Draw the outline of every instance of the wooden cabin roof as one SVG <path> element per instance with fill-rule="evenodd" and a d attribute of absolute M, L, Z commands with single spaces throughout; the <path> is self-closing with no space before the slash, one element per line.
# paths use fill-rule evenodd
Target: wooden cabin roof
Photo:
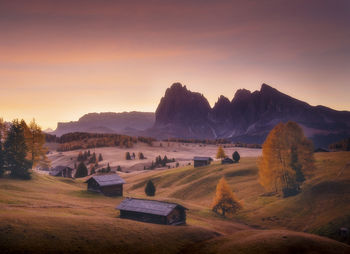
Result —
<path fill-rule="evenodd" d="M 193 160 L 198 161 L 205 161 L 212 160 L 212 158 L 210 157 L 203 157 L 195 156 Z"/>
<path fill-rule="evenodd" d="M 121 184 L 125 184 L 125 181 L 117 174 L 109 174 L 105 175 L 99 175 L 93 176 L 86 181 L 87 182 L 93 179 L 101 186 L 108 186 Z"/>
<path fill-rule="evenodd" d="M 57 176 L 59 174 L 64 170 L 67 169 L 72 172 L 73 170 L 73 169 L 67 166 L 63 166 L 59 165 L 60 166 L 57 166 L 51 169 L 49 173 L 49 174 L 53 176 Z"/>
<path fill-rule="evenodd" d="M 188 209 L 178 204 L 159 201 L 153 200 L 140 199 L 130 198 L 125 198 L 115 209 L 129 211 L 138 212 L 157 215 L 166 216 L 168 215 L 177 207 L 188 210 Z"/>

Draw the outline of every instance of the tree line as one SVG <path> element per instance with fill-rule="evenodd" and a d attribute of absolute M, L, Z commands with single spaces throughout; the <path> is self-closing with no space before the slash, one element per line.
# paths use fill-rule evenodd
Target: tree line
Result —
<path fill-rule="evenodd" d="M 60 144 L 57 151 L 67 151 L 81 149 L 85 149 L 101 147 L 113 147 L 115 146 L 124 148 L 128 148 L 133 147 L 134 143 L 141 142 L 152 146 L 152 142 L 156 139 L 148 137 L 134 137 L 126 135 L 114 134 L 103 134 L 95 133 L 77 132 L 64 134 L 60 137 L 55 136 L 57 135 L 46 134 L 46 142 L 53 142 Z"/>
<path fill-rule="evenodd" d="M 0 177 L 7 173 L 11 176 L 16 178 L 29 179 L 31 178 L 29 170 L 33 167 L 36 166 L 48 167 L 50 163 L 46 156 L 47 150 L 44 145 L 45 143 L 45 136 L 42 132 L 40 126 L 36 123 L 34 119 L 28 124 L 23 120 L 14 119 L 11 123 L 6 123 L 0 118 Z"/>

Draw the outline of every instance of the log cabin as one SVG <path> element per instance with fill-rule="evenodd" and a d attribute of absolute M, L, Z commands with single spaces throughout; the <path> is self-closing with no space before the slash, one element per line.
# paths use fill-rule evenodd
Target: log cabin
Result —
<path fill-rule="evenodd" d="M 99 175 L 93 176 L 86 181 L 87 185 L 87 189 L 88 191 L 97 192 L 104 194 L 106 196 L 122 196 L 123 194 L 123 184 L 125 184 L 125 182 L 119 175 L 115 174 L 109 174 L 107 175 Z"/>
<path fill-rule="evenodd" d="M 186 208 L 181 205 L 175 203 L 171 203 L 153 200 L 130 198 L 126 198 L 115 208 L 120 211 L 120 218 L 130 219 L 145 222 L 168 225 L 179 225 L 186 224 Z"/>
<path fill-rule="evenodd" d="M 67 166 L 56 166 L 56 167 L 51 169 L 49 173 L 52 176 L 57 176 L 69 178 L 72 178 L 72 175 L 73 169 Z"/>
<path fill-rule="evenodd" d="M 210 157 L 201 157 L 196 156 L 193 160 L 194 160 L 194 167 L 199 167 L 209 165 L 213 159 Z"/>

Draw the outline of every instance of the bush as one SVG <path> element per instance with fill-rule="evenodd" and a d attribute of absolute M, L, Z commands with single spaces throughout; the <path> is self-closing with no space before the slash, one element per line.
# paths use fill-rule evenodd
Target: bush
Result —
<path fill-rule="evenodd" d="M 234 162 L 238 163 L 240 159 L 240 156 L 238 152 L 236 150 L 232 155 L 232 160 L 233 158 Z"/>

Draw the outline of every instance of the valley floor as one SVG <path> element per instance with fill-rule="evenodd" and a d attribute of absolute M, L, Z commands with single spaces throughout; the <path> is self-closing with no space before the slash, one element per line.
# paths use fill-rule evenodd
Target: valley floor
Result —
<path fill-rule="evenodd" d="M 151 178 L 157 189 L 154 199 L 165 200 L 180 203 L 189 209 L 187 216 L 187 226 L 170 226 L 156 225 L 118 218 L 119 212 L 114 208 L 124 199 L 120 197 L 113 198 L 87 192 L 84 179 L 75 180 L 33 173 L 33 179 L 29 181 L 17 180 L 6 178 L 0 179 L 0 239 L 1 253 L 350 253 L 349 245 L 331 239 L 339 240 L 338 231 L 340 227 L 350 227 L 350 152 L 341 152 L 337 153 L 316 153 L 316 168 L 311 179 L 304 184 L 302 192 L 296 196 L 284 199 L 276 196 L 266 196 L 257 179 L 256 157 L 243 157 L 239 164 L 223 165 L 216 163 L 206 167 L 196 168 L 189 166 L 164 170 L 142 171 L 135 173 L 119 173 L 126 181 L 124 196 L 145 198 L 144 189 L 146 182 Z M 215 186 L 223 175 L 245 207 L 238 214 L 231 218 L 223 218 L 213 213 L 209 208 L 215 194 Z"/>

